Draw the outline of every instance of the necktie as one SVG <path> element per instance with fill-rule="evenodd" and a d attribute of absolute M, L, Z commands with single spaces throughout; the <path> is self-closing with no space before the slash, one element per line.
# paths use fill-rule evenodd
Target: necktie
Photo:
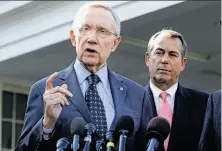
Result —
<path fill-rule="evenodd" d="M 96 86 L 100 81 L 100 79 L 97 75 L 93 74 L 87 77 L 87 78 L 89 85 L 88 89 L 86 91 L 85 96 L 85 100 L 88 106 L 88 108 L 90 112 L 90 114 L 95 123 L 96 129 L 97 129 L 97 133 L 99 137 L 104 138 L 105 134 L 106 134 L 107 128 L 106 118 L 105 111 L 102 100 L 101 99 L 99 96 Z"/>
<path fill-rule="evenodd" d="M 158 111 L 158 116 L 160 116 L 166 119 L 167 119 L 170 124 L 171 127 L 172 121 L 172 111 L 168 102 L 167 103 L 167 98 L 168 94 L 166 92 L 162 92 L 160 95 L 161 99 L 162 97 L 162 103 L 161 101 L 160 107 Z M 167 150 L 169 138 L 169 135 L 164 142 L 164 146 L 165 150 Z"/>

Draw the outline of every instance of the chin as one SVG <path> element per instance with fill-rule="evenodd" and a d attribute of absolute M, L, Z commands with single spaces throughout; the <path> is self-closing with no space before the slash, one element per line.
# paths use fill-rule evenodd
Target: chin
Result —
<path fill-rule="evenodd" d="M 92 66 L 96 66 L 97 65 L 99 61 L 98 61 L 94 59 L 88 58 L 90 59 L 82 59 L 82 61 L 85 65 Z"/>
<path fill-rule="evenodd" d="M 169 78 L 168 78 L 164 76 L 158 76 L 154 78 L 157 82 L 161 83 L 165 83 L 169 81 Z"/>

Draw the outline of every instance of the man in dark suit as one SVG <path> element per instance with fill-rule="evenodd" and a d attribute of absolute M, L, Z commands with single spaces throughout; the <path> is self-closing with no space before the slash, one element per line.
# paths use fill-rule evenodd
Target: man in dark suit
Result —
<path fill-rule="evenodd" d="M 127 115 L 131 116 L 134 122 L 134 129 L 132 137 L 128 139 L 126 148 L 129 150 L 140 150 L 138 147 L 146 145 L 140 143 L 144 140 L 142 136 L 146 128 L 148 121 L 153 117 L 151 109 L 151 106 L 147 100 L 147 92 L 145 88 L 138 84 L 126 78 L 115 73 L 108 68 L 106 63 L 111 53 L 115 51 L 121 40 L 120 31 L 120 22 L 117 16 L 110 7 L 103 4 L 95 3 L 83 6 L 77 13 L 73 23 L 73 27 L 70 33 L 72 44 L 76 49 L 77 57 L 75 61 L 66 69 L 43 79 L 35 83 L 32 87 L 29 95 L 24 125 L 21 136 L 16 147 L 16 151 L 25 151 L 38 150 L 45 151 L 56 150 L 56 141 L 62 137 L 70 138 L 70 122 L 76 117 L 83 117 L 87 123 L 95 123 L 98 139 L 105 139 L 105 132 L 114 130 L 118 120 L 122 115 Z"/>
<path fill-rule="evenodd" d="M 179 83 L 179 77 L 180 73 L 184 70 L 187 62 L 186 55 L 187 49 L 187 45 L 182 35 L 176 31 L 170 30 L 162 30 L 151 37 L 148 44 L 148 48 L 147 52 L 145 56 L 145 62 L 148 67 L 150 75 L 150 79 L 149 83 L 146 87 L 148 90 L 149 95 L 148 99 L 152 102 L 153 109 L 155 110 L 155 116 L 161 116 L 165 118 L 169 121 L 171 127 L 171 131 L 168 137 L 164 142 L 162 146 L 160 146 L 159 150 L 176 151 L 198 151 L 198 144 L 200 137 L 203 125 L 208 93 L 204 92 L 183 87 Z"/>
<path fill-rule="evenodd" d="M 203 129 L 199 145 L 199 151 L 221 151 L 221 95 L 222 91 L 220 89 L 219 91 L 213 92 L 209 97 L 206 111 Z"/>

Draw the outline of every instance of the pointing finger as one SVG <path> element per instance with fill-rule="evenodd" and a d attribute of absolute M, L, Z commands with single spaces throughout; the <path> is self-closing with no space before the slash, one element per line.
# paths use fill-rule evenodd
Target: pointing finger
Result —
<path fill-rule="evenodd" d="M 46 84 L 45 90 L 49 90 L 53 88 L 53 82 L 56 78 L 58 76 L 58 72 L 56 72 L 53 74 L 47 79 Z"/>

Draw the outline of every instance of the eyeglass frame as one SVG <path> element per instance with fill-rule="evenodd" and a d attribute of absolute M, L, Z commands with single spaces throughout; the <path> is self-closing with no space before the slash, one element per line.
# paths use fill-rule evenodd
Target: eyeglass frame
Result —
<path fill-rule="evenodd" d="M 118 35 L 115 33 L 111 32 L 108 30 L 102 27 L 99 27 L 99 30 L 97 27 L 96 29 L 96 33 L 97 35 L 100 30 L 100 35 L 104 34 L 103 35 L 105 36 L 98 36 L 102 38 L 109 37 L 107 36 L 113 35 L 117 37 Z M 95 28 L 91 27 L 88 25 L 83 25 L 82 27 L 78 28 L 79 33 L 85 35 L 87 35 L 91 33 L 92 31 L 90 30 L 95 29 Z M 89 33 L 88 34 L 84 33 L 87 32 L 82 28 L 84 28 L 87 27 L 89 28 Z M 102 33 L 101 30 L 105 30 L 106 34 Z"/>

